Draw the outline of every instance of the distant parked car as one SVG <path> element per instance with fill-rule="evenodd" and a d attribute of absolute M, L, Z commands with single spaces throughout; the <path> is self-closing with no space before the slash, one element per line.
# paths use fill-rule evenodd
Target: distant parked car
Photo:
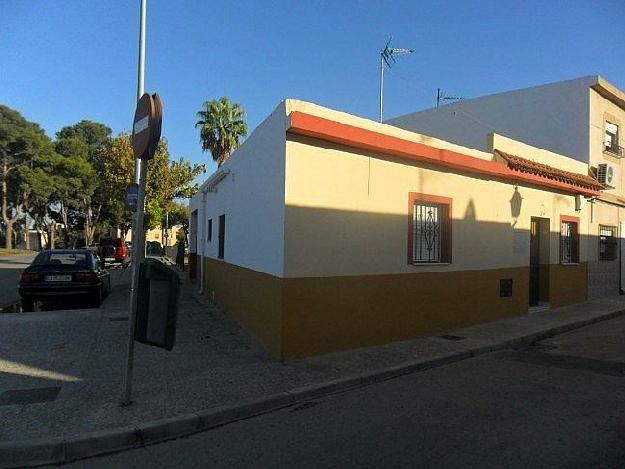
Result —
<path fill-rule="evenodd" d="M 146 244 L 146 251 L 147 255 L 164 255 L 164 250 L 160 242 L 156 241 L 147 241 Z"/>
<path fill-rule="evenodd" d="M 99 242 L 98 253 L 103 263 L 112 263 L 116 262 L 124 264 L 130 262 L 130 251 L 124 239 L 122 238 L 101 238 Z"/>
<path fill-rule="evenodd" d="M 82 297 L 89 302 L 92 306 L 99 307 L 104 297 L 109 294 L 111 287 L 110 274 L 102 266 L 97 256 L 92 251 L 85 249 L 64 250 L 48 250 L 40 252 L 35 258 L 30 266 L 25 269 L 21 276 L 18 289 L 22 300 L 22 307 L 24 311 L 33 311 L 35 301 L 43 301 L 57 299 Z"/>

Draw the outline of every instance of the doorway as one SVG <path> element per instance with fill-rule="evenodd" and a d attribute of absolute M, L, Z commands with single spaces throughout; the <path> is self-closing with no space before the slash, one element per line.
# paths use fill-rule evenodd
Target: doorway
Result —
<path fill-rule="evenodd" d="M 621 286 L 620 284 L 621 289 L 620 293 L 622 294 L 625 293 L 625 221 L 619 221 L 619 242 L 620 240 L 619 258 L 621 270 Z"/>
<path fill-rule="evenodd" d="M 547 307 L 549 299 L 549 257 L 550 220 L 546 218 L 532 217 L 530 229 L 530 254 L 529 277 L 529 305 L 531 308 L 541 306 Z"/>
<path fill-rule="evenodd" d="M 191 214 L 189 226 L 189 278 L 194 280 L 197 276 L 198 249 L 199 245 L 198 240 L 198 232 L 199 228 L 198 223 L 198 211 L 196 208 Z"/>

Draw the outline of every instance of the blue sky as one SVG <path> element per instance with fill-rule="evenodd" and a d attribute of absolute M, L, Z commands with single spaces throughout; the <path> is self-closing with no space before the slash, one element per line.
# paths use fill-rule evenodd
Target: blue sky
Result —
<path fill-rule="evenodd" d="M 226 95 L 246 108 L 251 130 L 263 120 L 283 98 L 303 99 L 372 119 L 378 118 L 379 52 L 391 34 L 396 47 L 415 48 L 415 54 L 401 58 L 385 79 L 385 118 L 434 106 L 437 86 L 449 94 L 470 97 L 598 73 L 625 90 L 625 31 L 621 21 L 625 14 L 625 3 L 621 0 L 518 1 L 498 0 L 470 1 L 270 1 L 148 0 L 148 24 L 146 90 L 160 93 L 166 107 L 162 134 L 168 138 L 172 157 L 184 156 L 195 162 L 208 162 L 211 155 L 201 153 L 195 119 L 203 101 Z M 86 118 L 107 124 L 116 132 L 130 129 L 136 97 L 139 0 L 52 0 L 44 1 L 0 0 L 3 21 L 0 30 L 0 102 L 19 110 L 27 119 L 40 123 L 51 136 L 62 127 Z"/>

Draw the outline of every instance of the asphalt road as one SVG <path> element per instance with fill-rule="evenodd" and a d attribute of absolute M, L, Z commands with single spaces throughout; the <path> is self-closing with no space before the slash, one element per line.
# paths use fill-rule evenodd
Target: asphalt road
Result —
<path fill-rule="evenodd" d="M 174 467 L 251 468 L 443 467 L 520 468 L 625 467 L 625 317 L 578 330 L 521 350 L 511 350 L 485 355 L 450 365 L 329 396 L 187 437 L 138 449 L 77 462 L 68 466 L 75 468 L 109 467 L 158 468 Z"/>
<path fill-rule="evenodd" d="M 17 286 L 21 273 L 31 262 L 34 258 L 35 254 L 31 255 L 21 256 L 8 256 L 0 258 L 0 308 L 4 307 L 12 303 L 19 301 L 19 296 Z"/>

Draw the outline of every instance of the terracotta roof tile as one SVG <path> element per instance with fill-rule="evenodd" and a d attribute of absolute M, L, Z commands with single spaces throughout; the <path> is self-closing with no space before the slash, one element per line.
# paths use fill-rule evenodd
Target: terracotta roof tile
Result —
<path fill-rule="evenodd" d="M 496 153 L 506 160 L 510 169 L 517 171 L 529 173 L 571 184 L 594 190 L 603 190 L 604 186 L 591 176 L 567 171 L 563 170 L 544 164 L 504 152 L 499 150 L 495 150 Z"/>

